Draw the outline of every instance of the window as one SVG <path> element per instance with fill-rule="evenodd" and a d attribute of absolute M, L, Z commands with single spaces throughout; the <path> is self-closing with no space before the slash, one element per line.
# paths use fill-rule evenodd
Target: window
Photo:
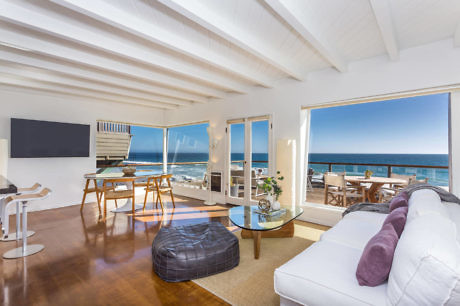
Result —
<path fill-rule="evenodd" d="M 353 188 L 363 186 L 369 194 L 365 199 L 374 202 L 385 202 L 403 186 L 418 181 L 424 181 L 448 189 L 449 183 L 449 129 L 448 124 L 450 95 L 446 93 L 351 105 L 314 109 L 310 110 L 310 120 L 308 152 L 308 166 L 306 170 L 307 182 L 307 202 L 344 206 L 343 201 L 339 196 L 336 201 L 330 199 L 338 196 L 335 192 L 343 189 L 337 186 L 332 188 L 333 192 L 326 197 L 325 175 L 329 172 L 333 174 L 343 174 L 347 177 L 357 177 L 364 178 L 366 170 L 372 171 L 371 180 L 346 180 L 346 187 L 353 193 Z M 389 178 L 395 180 L 402 179 L 405 183 L 397 184 L 389 182 L 377 188 L 373 181 L 376 177 Z M 352 204 L 353 200 L 352 195 L 345 206 Z M 358 203 L 362 199 L 357 198 Z"/>
<path fill-rule="evenodd" d="M 168 128 L 168 173 L 173 173 L 174 183 L 197 188 L 205 188 L 204 181 L 207 168 L 207 164 L 209 157 L 209 137 L 207 131 L 208 123 L 188 125 Z"/>

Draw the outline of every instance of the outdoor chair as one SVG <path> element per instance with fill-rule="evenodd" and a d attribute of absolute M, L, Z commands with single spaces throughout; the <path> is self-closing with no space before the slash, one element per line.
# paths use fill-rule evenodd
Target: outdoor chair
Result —
<path fill-rule="evenodd" d="M 366 187 L 356 185 L 352 187 L 348 186 L 345 177 L 345 173 L 331 173 L 329 172 L 324 175 L 325 187 L 325 194 L 324 203 L 339 206 L 347 207 L 351 204 L 357 202 L 364 202 L 366 198 Z"/>
<path fill-rule="evenodd" d="M 383 203 L 388 201 L 398 193 L 404 188 L 411 184 L 411 181 L 416 180 L 416 175 L 400 175 L 402 174 L 391 173 L 390 177 L 392 178 L 396 178 L 405 180 L 408 183 L 402 184 L 391 184 L 388 186 L 384 186 L 380 188 L 379 193 L 379 202 Z"/>

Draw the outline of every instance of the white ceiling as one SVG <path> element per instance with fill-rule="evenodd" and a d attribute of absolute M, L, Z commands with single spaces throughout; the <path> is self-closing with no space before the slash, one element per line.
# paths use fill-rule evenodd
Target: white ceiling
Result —
<path fill-rule="evenodd" d="M 400 50 L 452 37 L 460 44 L 460 0 L 168 0 L 54 0 L 48 1 L 0 0 L 0 84 L 102 99 L 119 103 L 136 104 L 166 109 L 191 106 L 197 103 L 209 103 L 230 93 L 245 94 L 256 86 L 271 88 L 276 80 L 287 77 L 304 82 L 309 72 L 331 67 L 342 73 L 347 70 L 348 63 L 366 58 L 388 54 L 388 60 L 397 60 Z"/>

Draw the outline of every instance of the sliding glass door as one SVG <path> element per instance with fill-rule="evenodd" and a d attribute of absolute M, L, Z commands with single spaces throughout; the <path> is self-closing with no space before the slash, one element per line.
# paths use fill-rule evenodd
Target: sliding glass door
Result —
<path fill-rule="evenodd" d="M 264 192 L 259 186 L 263 181 L 271 172 L 271 156 L 270 152 L 272 147 L 271 142 L 271 121 L 269 116 L 244 118 L 241 119 L 228 121 L 227 131 L 228 145 L 227 184 L 226 194 L 228 203 L 243 205 L 249 205 L 254 204 L 261 198 L 265 196 Z"/>

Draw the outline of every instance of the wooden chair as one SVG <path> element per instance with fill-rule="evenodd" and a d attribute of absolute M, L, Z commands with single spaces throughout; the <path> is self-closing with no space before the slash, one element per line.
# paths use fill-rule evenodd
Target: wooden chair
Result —
<path fill-rule="evenodd" d="M 101 214 L 101 201 L 103 193 L 101 188 L 98 186 L 97 181 L 96 179 L 86 179 L 86 182 L 85 187 L 83 191 L 83 196 L 80 210 L 82 213 L 85 202 L 87 194 L 92 193 L 96 193 L 96 198 L 99 210 L 99 214 Z M 94 187 L 89 187 L 89 186 L 92 180 Z M 115 204 L 117 208 L 117 202 L 115 199 Z M 111 188 L 114 189 L 114 187 Z M 92 174 L 87 174 L 90 175 Z"/>
<path fill-rule="evenodd" d="M 391 173 L 390 177 L 393 178 L 401 179 L 406 181 L 406 183 L 402 184 L 391 184 L 388 186 L 384 186 L 380 188 L 379 193 L 379 202 L 383 203 L 388 201 L 398 193 L 404 188 L 408 186 L 411 182 L 411 181 L 416 179 L 416 175 L 400 175 L 402 174 Z"/>
<path fill-rule="evenodd" d="M 146 205 L 149 191 L 150 192 L 152 192 L 152 202 L 155 201 L 155 191 L 157 190 L 156 185 L 156 181 L 158 178 L 159 180 L 161 176 L 150 176 L 152 177 L 148 177 L 146 183 L 144 190 L 145 190 L 145 194 L 143 210 L 145 210 Z M 158 201 L 158 196 L 156 202 L 157 203 Z"/>
<path fill-rule="evenodd" d="M 171 198 L 173 205 L 174 209 L 175 208 L 175 204 L 174 197 L 170 180 L 172 176 L 172 174 L 168 174 L 166 175 L 162 175 L 158 177 L 154 180 L 155 182 L 157 194 L 156 204 L 156 208 L 159 200 L 162 209 L 164 212 L 163 200 L 162 202 L 161 194 L 166 193 L 170 193 Z M 163 181 L 167 181 L 167 186 L 163 186 Z"/>
<path fill-rule="evenodd" d="M 106 219 L 107 211 L 107 200 L 115 200 L 115 203 L 119 199 L 132 199 L 132 213 L 135 214 L 135 188 L 130 189 L 126 190 L 116 190 L 114 186 L 118 183 L 122 183 L 126 184 L 127 183 L 134 184 L 136 177 L 124 177 L 126 178 L 108 179 L 104 179 L 102 192 L 104 197 L 104 220 Z"/>
<path fill-rule="evenodd" d="M 333 173 L 327 173 L 324 175 L 325 189 L 325 198 L 324 203 L 329 204 L 346 207 L 354 202 L 360 201 L 364 202 L 366 198 L 366 187 L 357 185 L 352 187 L 347 186 L 347 183 L 345 179 L 345 174 Z"/>

